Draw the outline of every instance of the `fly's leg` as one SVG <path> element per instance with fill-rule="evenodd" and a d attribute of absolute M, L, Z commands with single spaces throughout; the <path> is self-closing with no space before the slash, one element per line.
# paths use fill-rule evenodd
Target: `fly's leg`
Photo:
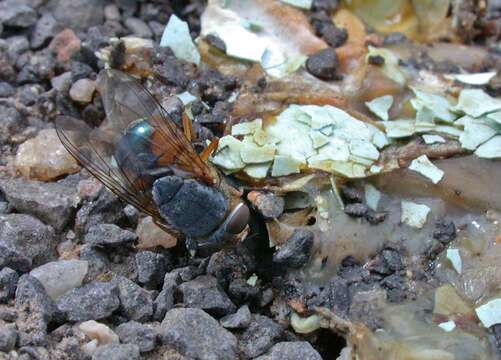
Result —
<path fill-rule="evenodd" d="M 198 250 L 198 244 L 196 240 L 194 238 L 190 237 L 186 237 L 185 242 L 185 244 L 186 248 L 192 257 L 194 257 L 196 254 Z"/>

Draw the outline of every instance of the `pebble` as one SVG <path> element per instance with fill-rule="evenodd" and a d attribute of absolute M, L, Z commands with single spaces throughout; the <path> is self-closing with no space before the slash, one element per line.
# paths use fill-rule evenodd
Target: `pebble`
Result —
<path fill-rule="evenodd" d="M 141 38 L 151 38 L 153 35 L 152 31 L 146 23 L 139 19 L 134 17 L 130 17 L 125 20 L 124 24 L 133 34 L 134 35 Z"/>
<path fill-rule="evenodd" d="M 334 80 L 338 79 L 336 72 L 338 65 L 338 60 L 336 52 L 333 48 L 326 48 L 314 54 L 309 57 L 306 63 L 306 67 L 309 72 L 313 75 L 323 80 Z"/>
<path fill-rule="evenodd" d="M 80 168 L 75 159 L 69 154 L 61 143 L 54 129 L 45 129 L 40 131 L 36 137 L 28 140 L 19 146 L 14 163 L 17 171 L 26 178 L 44 181 L 52 180 L 61 176 L 78 172 Z"/>
<path fill-rule="evenodd" d="M 363 203 L 364 201 L 364 194 L 363 190 L 357 188 L 344 185 L 340 187 L 340 192 L 343 199 L 346 203 Z"/>
<path fill-rule="evenodd" d="M 153 297 L 152 293 L 142 288 L 132 281 L 122 276 L 118 276 L 114 278 L 113 283 L 117 285 L 118 291 L 118 295 L 120 300 L 119 313 L 128 319 L 143 322 L 150 320 L 150 319 L 153 314 Z"/>
<path fill-rule="evenodd" d="M 351 204 L 347 204 L 344 209 L 344 212 L 349 216 L 357 218 L 364 217 L 369 213 L 370 209 L 366 204 L 358 203 L 353 203 Z"/>
<path fill-rule="evenodd" d="M 343 317 L 347 315 L 351 302 L 351 298 L 350 291 L 348 287 L 347 281 L 343 279 L 338 276 L 333 276 L 330 281 L 328 287 L 330 307 L 338 314 Z"/>
<path fill-rule="evenodd" d="M 129 344 L 109 344 L 100 347 L 96 350 L 92 356 L 92 360 L 139 360 L 140 356 L 139 349 L 137 345 Z"/>
<path fill-rule="evenodd" d="M 76 30 L 87 31 L 89 27 L 103 24 L 104 16 L 104 0 L 50 0 L 48 6 L 50 10 L 58 22 L 63 26 L 71 28 Z"/>
<path fill-rule="evenodd" d="M 0 324 L 0 352 L 7 353 L 14 349 L 17 341 L 18 335 L 17 329 L 14 324 Z"/>
<path fill-rule="evenodd" d="M 42 284 L 50 297 L 54 300 L 56 300 L 67 292 L 82 285 L 83 280 L 88 272 L 88 262 L 81 260 L 60 260 L 58 261 L 50 262 L 34 269 L 30 273 L 30 275 L 38 279 Z"/>
<path fill-rule="evenodd" d="M 114 4 L 109 4 L 104 7 L 104 15 L 107 20 L 112 21 L 119 21 L 120 19 L 120 13 L 118 7 Z"/>
<path fill-rule="evenodd" d="M 285 203 L 283 198 L 274 194 L 275 193 L 269 192 L 251 191 L 247 196 L 247 198 L 251 203 L 256 210 L 266 219 L 270 219 L 277 218 L 283 213 Z"/>
<path fill-rule="evenodd" d="M 160 326 L 159 332 L 162 343 L 168 345 L 172 346 L 183 355 L 188 358 L 204 360 L 218 359 L 219 360 L 232 360 L 237 359 L 237 339 L 233 334 L 221 327 L 215 319 L 202 310 L 190 308 L 176 308 L 169 311 L 166 315 Z"/>
<path fill-rule="evenodd" d="M 88 79 L 80 79 L 75 82 L 71 87 L 69 93 L 71 99 L 82 104 L 90 103 L 92 101 L 93 95 L 96 89 L 96 85 L 95 81 Z"/>
<path fill-rule="evenodd" d="M 456 228 L 454 222 L 444 220 L 440 220 L 435 223 L 435 228 L 433 234 L 433 238 L 437 240 L 443 244 L 447 244 L 456 238 Z"/>
<path fill-rule="evenodd" d="M 12 179 L 0 180 L 0 188 L 3 192 L 7 200 L 17 211 L 35 216 L 44 222 L 54 227 L 57 231 L 61 231 L 75 214 L 79 201 L 77 189 L 60 183 L 47 183 L 36 181 L 31 181 L 20 178 L 16 179 Z"/>
<path fill-rule="evenodd" d="M 183 302 L 184 306 L 192 308 L 199 308 L 214 316 L 219 317 L 236 312 L 236 307 L 219 285 L 216 278 L 209 275 L 203 275 L 184 283 L 179 286 L 179 290 L 182 294 Z"/>
<path fill-rule="evenodd" d="M 226 328 L 231 329 L 240 329 L 247 328 L 252 320 L 250 311 L 248 305 L 244 305 L 238 309 L 236 313 L 227 315 L 220 320 L 221 325 Z"/>
<path fill-rule="evenodd" d="M 0 117 L 2 120 L 0 123 L 0 141 L 4 143 L 11 141 L 11 137 L 22 130 L 26 125 L 26 118 L 22 117 L 18 110 L 14 106 L 0 105 Z"/>
<path fill-rule="evenodd" d="M 138 276 L 138 281 L 142 284 L 151 288 L 154 288 L 160 284 L 166 273 L 169 262 L 167 258 L 164 254 L 148 251 L 139 251 L 135 257 Z"/>
<path fill-rule="evenodd" d="M 58 309 L 65 314 L 68 320 L 73 322 L 103 319 L 109 317 L 120 305 L 117 286 L 113 283 L 107 282 L 93 282 L 70 291 L 58 299 L 57 304 Z"/>
<path fill-rule="evenodd" d="M 293 234 L 278 250 L 273 256 L 273 262 L 293 268 L 301 268 L 309 261 L 314 241 L 314 235 L 311 231 L 300 229 L 296 229 Z"/>
<path fill-rule="evenodd" d="M 9 250 L 14 254 L 19 255 L 14 257 L 18 259 L 24 259 L 28 263 L 37 266 L 47 262 L 53 257 L 57 239 L 53 228 L 44 224 L 38 220 L 29 215 L 23 214 L 9 214 L 5 215 L 0 215 L 0 267 L 7 266 L 19 271 L 27 271 L 23 266 L 16 266 L 16 264 L 10 264 L 6 261 L 9 257 Z"/>
<path fill-rule="evenodd" d="M 40 48 L 46 45 L 56 34 L 59 26 L 56 20 L 51 13 L 47 12 L 40 17 L 37 22 L 32 32 L 31 37 L 31 48 L 36 49 Z"/>
<path fill-rule="evenodd" d="M 174 307 L 174 293 L 182 280 L 180 276 L 177 272 L 172 272 L 165 275 L 163 284 L 162 289 L 154 301 L 154 310 L 153 319 L 156 321 L 162 321 L 165 316 L 166 312 L 170 310 Z"/>
<path fill-rule="evenodd" d="M 15 0 L 8 0 L 0 2 L 0 23 L 3 23 L 4 26 L 8 26 L 26 28 L 31 26 L 35 24 L 37 20 L 37 14 L 35 10 L 27 4 L 23 2 Z"/>
<path fill-rule="evenodd" d="M 176 246 L 177 242 L 177 239 L 163 230 L 157 225 L 154 223 L 152 218 L 148 216 L 140 220 L 137 228 L 136 233 L 138 237 L 138 244 L 135 246 L 139 249 L 152 249 L 158 246 L 168 249 Z"/>
<path fill-rule="evenodd" d="M 375 272 L 382 275 L 389 275 L 401 270 L 404 268 L 399 251 L 389 248 L 382 250 L 376 257 L 369 262 L 365 268 L 372 272 Z"/>
<path fill-rule="evenodd" d="M 65 62 L 71 59 L 74 55 L 80 51 L 81 46 L 81 42 L 72 29 L 65 29 L 57 34 L 52 40 L 49 45 L 49 47 L 57 56 L 57 60 L 61 62 Z"/>
<path fill-rule="evenodd" d="M 85 63 L 80 61 L 72 61 L 71 66 L 72 81 L 75 82 L 82 79 L 90 78 L 94 76 L 94 70 L 92 67 Z"/>
<path fill-rule="evenodd" d="M 115 247 L 119 246 L 130 245 L 134 243 L 137 238 L 136 234 L 128 230 L 121 229 L 119 226 L 112 224 L 102 224 L 98 225 L 95 225 L 90 228 L 84 238 L 84 242 L 90 244 L 94 246 L 98 246 Z"/>
<path fill-rule="evenodd" d="M 240 350 L 246 358 L 254 358 L 264 353 L 270 349 L 274 343 L 282 337 L 284 330 L 282 326 L 265 316 L 259 315 L 255 315 L 251 323 L 241 336 L 239 346 L 240 346 Z"/>
<path fill-rule="evenodd" d="M 15 94 L 16 90 L 13 86 L 6 82 L 0 82 L 0 98 L 5 98 L 13 96 Z"/>
<path fill-rule="evenodd" d="M 383 289 L 378 288 L 372 290 L 364 291 L 360 291 L 354 294 L 353 297 L 349 312 L 349 316 L 352 321 L 360 321 L 373 330 L 377 329 L 383 325 L 382 313 L 387 306 L 386 293 Z"/>
<path fill-rule="evenodd" d="M 18 36 L 13 36 L 7 39 L 9 45 L 7 50 L 7 54 L 11 62 L 15 63 L 20 56 L 22 54 L 29 50 L 30 46 L 27 37 L 22 35 L 16 35 Z"/>
<path fill-rule="evenodd" d="M 58 76 L 53 77 L 51 80 L 51 84 L 53 88 L 60 92 L 64 94 L 67 94 L 72 84 L 72 79 L 71 72 L 67 71 L 69 72 L 65 72 Z"/>
<path fill-rule="evenodd" d="M 311 345 L 311 344 L 305 341 L 296 341 L 292 342 L 281 342 L 274 345 L 267 354 L 260 356 L 254 360 L 322 360 L 321 356 Z"/>
<path fill-rule="evenodd" d="M 55 305 L 51 298 L 49 297 L 42 284 L 35 278 L 27 274 L 21 276 L 18 282 L 15 297 L 15 305 L 17 310 L 25 310 L 29 314 L 35 313 L 40 314 L 45 324 L 52 320 L 57 310 Z"/>
<path fill-rule="evenodd" d="M 97 322 L 93 320 L 89 320 L 81 323 L 78 327 L 84 334 L 92 340 L 97 340 L 97 343 L 99 346 L 109 344 L 114 344 L 119 343 L 119 336 L 114 332 L 109 327 L 104 324 Z"/>
<path fill-rule="evenodd" d="M 4 267 L 0 272 L 0 303 L 6 303 L 13 298 L 16 290 L 17 285 L 19 278 L 17 272 L 10 268 Z"/>
<path fill-rule="evenodd" d="M 150 326 L 139 323 L 135 321 L 130 321 L 120 325 L 116 328 L 116 332 L 119 337 L 121 342 L 125 344 L 132 344 L 137 345 L 141 353 L 150 351 L 154 349 L 156 345 L 157 339 L 157 334 L 155 330 Z"/>

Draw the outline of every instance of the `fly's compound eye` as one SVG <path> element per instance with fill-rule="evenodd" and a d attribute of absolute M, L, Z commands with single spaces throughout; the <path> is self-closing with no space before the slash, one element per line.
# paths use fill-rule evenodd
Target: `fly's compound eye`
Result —
<path fill-rule="evenodd" d="M 243 231 L 248 223 L 250 216 L 250 211 L 247 205 L 243 203 L 239 203 L 231 213 L 228 217 L 226 229 L 227 233 L 235 235 Z"/>

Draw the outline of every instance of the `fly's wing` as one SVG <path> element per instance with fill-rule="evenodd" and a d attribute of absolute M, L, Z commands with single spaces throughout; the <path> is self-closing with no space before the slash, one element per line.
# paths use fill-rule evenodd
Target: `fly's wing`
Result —
<path fill-rule="evenodd" d="M 142 168 L 141 164 L 128 161 L 127 168 L 122 168 L 115 157 L 119 143 L 128 128 L 133 122 L 140 120 L 148 122 L 153 131 L 143 137 L 156 157 L 159 168 L 168 167 L 187 176 L 212 184 L 217 181 L 211 167 L 200 158 L 184 135 L 181 129 L 171 120 L 166 112 L 146 89 L 131 77 L 118 71 L 103 71 L 99 76 L 98 85 L 102 95 L 108 121 L 99 128 L 91 128 L 83 121 L 67 117 L 59 117 L 56 121 L 56 130 L 62 143 L 72 156 L 94 176 L 119 197 L 155 219 L 164 229 L 169 227 L 160 215 L 152 197 L 150 182 L 136 174 L 141 174 Z"/>

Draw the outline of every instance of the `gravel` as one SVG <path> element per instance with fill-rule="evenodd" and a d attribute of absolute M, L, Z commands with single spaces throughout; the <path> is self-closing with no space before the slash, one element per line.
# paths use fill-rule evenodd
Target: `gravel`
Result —
<path fill-rule="evenodd" d="M 91 227 L 86 235 L 83 242 L 96 246 L 117 247 L 118 246 L 130 245 L 135 242 L 137 238 L 136 234 L 130 231 L 122 229 L 116 225 L 112 224 L 99 224 Z"/>
<path fill-rule="evenodd" d="M 202 310 L 198 309 L 179 308 L 170 310 L 166 315 L 160 326 L 160 338 L 163 344 L 172 346 L 183 355 L 189 358 L 194 358 L 202 360 L 218 359 L 221 360 L 233 360 L 237 358 L 237 340 L 235 336 L 220 326 L 216 320 Z"/>
<path fill-rule="evenodd" d="M 260 356 L 254 360 L 322 360 L 322 358 L 318 352 L 306 341 L 296 341 L 294 342 L 281 342 L 274 345 L 267 354 Z"/>
<path fill-rule="evenodd" d="M 15 325 L 11 324 L 0 324 L 0 352 L 3 352 L 7 353 L 14 349 L 18 337 L 18 333 Z"/>
<path fill-rule="evenodd" d="M 154 301 L 153 307 L 154 309 L 153 319 L 156 321 L 162 321 L 167 311 L 171 310 L 174 306 L 174 295 L 177 288 L 181 281 L 181 278 L 178 272 L 173 272 L 165 275 L 163 284 L 162 289 L 157 296 Z"/>
<path fill-rule="evenodd" d="M 283 336 L 283 327 L 268 317 L 260 315 L 255 315 L 254 318 L 249 326 L 243 333 L 239 341 L 240 350 L 244 357 L 248 359 L 254 358 L 261 355 L 272 347 L 275 342 Z"/>
<path fill-rule="evenodd" d="M 150 326 L 144 325 L 135 321 L 129 321 L 129 322 L 119 325 L 115 330 L 119 338 L 121 343 L 126 344 L 133 344 L 138 346 L 140 352 L 148 352 L 154 349 L 156 345 L 157 339 L 157 335 L 156 331 Z"/>
<path fill-rule="evenodd" d="M 8 267 L 4 267 L 0 272 L 0 303 L 6 303 L 13 298 L 16 290 L 18 279 L 19 281 L 19 276 L 16 271 Z"/>
<path fill-rule="evenodd" d="M 168 267 L 170 264 L 168 258 L 163 254 L 150 251 L 141 251 L 136 254 L 135 258 L 138 275 L 138 281 L 142 284 L 150 288 L 155 288 L 162 283 L 161 282 L 164 277 Z"/>
<path fill-rule="evenodd" d="M 226 315 L 225 317 L 221 318 L 220 323 L 222 326 L 228 329 L 243 329 L 248 327 L 252 319 L 250 310 L 247 304 L 241 307 L 233 314 Z"/>
<path fill-rule="evenodd" d="M 8 0 L 0 2 L 0 23 L 3 23 L 4 26 L 8 26 L 24 28 L 30 27 L 36 23 L 38 17 L 36 11 L 26 3 L 15 0 Z"/>
<path fill-rule="evenodd" d="M 285 242 L 273 256 L 273 261 L 276 263 L 285 265 L 294 268 L 302 268 L 309 260 L 314 241 L 314 235 L 311 231 L 299 229 L 294 231 L 293 235 Z"/>
<path fill-rule="evenodd" d="M 306 63 L 306 67 L 309 72 L 313 75 L 323 80 L 334 80 L 338 78 L 336 72 L 338 65 L 338 61 L 336 51 L 332 48 L 326 48 L 314 54 L 309 57 Z"/>
<path fill-rule="evenodd" d="M 152 293 L 142 288 L 132 281 L 122 276 L 118 276 L 112 281 L 117 285 L 118 291 L 118 295 L 120 300 L 119 313 L 128 319 L 141 322 L 148 321 L 153 314 L 153 297 Z"/>
<path fill-rule="evenodd" d="M 92 360 L 139 360 L 140 356 L 139 347 L 133 344 L 107 344 L 109 345 L 100 346 L 95 352 L 92 356 Z"/>
<path fill-rule="evenodd" d="M 31 37 L 31 48 L 36 49 L 40 48 L 48 44 L 49 42 L 57 33 L 59 26 L 54 16 L 50 13 L 44 13 L 38 20 L 33 30 Z"/>

